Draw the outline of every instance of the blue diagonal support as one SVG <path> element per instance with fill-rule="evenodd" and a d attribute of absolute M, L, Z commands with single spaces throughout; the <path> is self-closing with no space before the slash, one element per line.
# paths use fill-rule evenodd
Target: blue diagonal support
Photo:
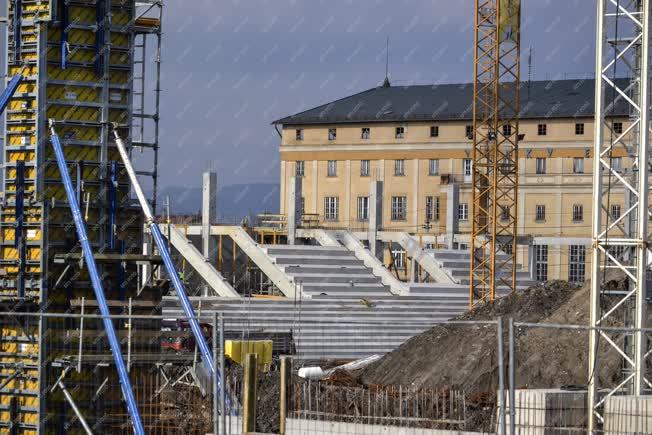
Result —
<path fill-rule="evenodd" d="M 123 396 L 127 404 L 127 409 L 136 435 L 144 435 L 145 433 L 131 384 L 121 352 L 119 342 L 111 318 L 102 283 L 100 279 L 92 250 L 88 239 L 85 222 L 82 216 L 59 138 L 54 129 L 52 120 L 50 120 L 51 136 L 51 141 L 59 168 L 76 229 L 79 241 L 81 245 L 85 262 L 100 310 L 105 329 L 120 381 Z"/>
<path fill-rule="evenodd" d="M 9 102 L 9 101 L 15 93 L 23 78 L 22 74 L 16 74 L 10 81 L 7 87 L 0 96 L 0 115 L 3 113 Z"/>

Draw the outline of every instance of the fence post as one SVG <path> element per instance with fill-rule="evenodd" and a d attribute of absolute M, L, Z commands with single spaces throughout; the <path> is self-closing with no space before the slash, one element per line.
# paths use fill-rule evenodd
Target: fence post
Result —
<path fill-rule="evenodd" d="M 223 313 L 220 312 L 219 317 L 219 374 L 222 385 L 220 392 L 219 410 L 221 418 L 221 435 L 227 435 L 226 424 L 226 394 L 227 384 L 225 374 L 225 351 L 224 328 L 224 318 Z M 232 402 L 230 406 L 235 406 Z"/>
<path fill-rule="evenodd" d="M 256 420 L 256 411 L 257 363 L 257 354 L 253 353 L 248 353 L 246 357 L 244 369 L 244 374 L 243 409 L 243 434 L 255 432 Z"/>
<path fill-rule="evenodd" d="M 279 402 L 280 408 L 279 407 L 280 416 L 279 435 L 286 435 L 286 419 L 287 415 L 288 391 L 288 384 L 289 370 L 288 357 L 286 356 L 282 356 L 280 362 L 280 398 Z"/>
<path fill-rule="evenodd" d="M 218 374 L 217 370 L 214 370 L 212 378 L 213 382 L 212 381 L 213 388 L 212 392 L 213 400 L 213 434 L 218 435 L 219 433 L 219 423 L 218 400 L 218 390 L 219 392 L 218 383 Z M 218 341 L 217 337 L 218 333 L 218 316 L 217 312 L 214 312 L 213 319 L 212 341 L 213 359 L 215 361 L 217 361 L 217 353 Z M 224 385 L 221 386 L 224 388 Z"/>
<path fill-rule="evenodd" d="M 515 426 L 515 391 L 516 387 L 515 382 L 515 345 L 514 322 L 513 318 L 509 318 L 509 323 L 509 405 L 510 427 L 510 435 L 516 435 Z"/>
<path fill-rule="evenodd" d="M 503 339 L 503 320 L 501 316 L 497 320 L 497 333 L 498 355 L 498 374 L 499 390 L 497 395 L 498 407 L 499 433 L 504 435 L 506 432 L 506 427 L 505 416 L 506 418 L 505 407 L 504 382 L 504 362 Z"/>

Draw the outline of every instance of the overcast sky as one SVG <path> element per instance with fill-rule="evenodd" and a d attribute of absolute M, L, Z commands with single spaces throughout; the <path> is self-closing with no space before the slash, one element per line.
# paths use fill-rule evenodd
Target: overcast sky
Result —
<path fill-rule="evenodd" d="M 390 36 L 390 80 L 395 84 L 469 81 L 472 73 L 473 0 L 168 0 L 164 21 L 163 76 L 160 181 L 162 186 L 201 183 L 201 171 L 212 165 L 218 172 L 220 184 L 279 181 L 278 137 L 270 123 L 275 119 L 378 85 L 384 77 L 386 36 Z M 527 77 L 527 48 L 533 46 L 533 77 L 541 79 L 556 76 L 593 73 L 595 4 L 594 0 L 523 0 L 523 56 L 522 76 Z"/>

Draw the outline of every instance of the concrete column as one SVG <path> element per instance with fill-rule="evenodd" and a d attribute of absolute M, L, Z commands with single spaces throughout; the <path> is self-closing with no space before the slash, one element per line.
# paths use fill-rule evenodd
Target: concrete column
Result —
<path fill-rule="evenodd" d="M 527 246 L 528 252 L 527 250 L 528 256 L 528 264 L 530 279 L 535 280 L 536 276 L 535 270 L 536 270 L 535 254 L 536 248 L 533 242 Z"/>
<path fill-rule="evenodd" d="M 210 263 L 214 263 L 215 251 L 211 246 L 210 226 L 216 222 L 217 184 L 217 174 L 214 172 L 203 172 L 202 202 L 202 253 L 205 259 Z M 205 297 L 209 294 L 210 290 L 206 284 L 203 289 Z"/>
<path fill-rule="evenodd" d="M 286 198 L 285 198 L 287 186 L 286 177 L 287 167 L 290 166 L 288 162 L 282 160 L 280 163 L 280 199 L 279 197 L 280 202 L 279 213 L 284 214 L 286 207 Z M 296 165 L 295 167 L 295 173 L 296 171 Z"/>
<path fill-rule="evenodd" d="M 312 178 L 312 213 L 319 214 L 319 202 L 318 180 L 319 176 L 318 169 L 318 161 L 313 159 L 312 164 L 311 176 Z"/>
<path fill-rule="evenodd" d="M 459 227 L 458 213 L 459 197 L 459 185 L 456 183 L 452 183 L 447 186 L 446 226 L 446 231 L 449 249 L 453 249 L 454 239 L 455 234 L 457 234 Z"/>
<path fill-rule="evenodd" d="M 378 241 L 377 232 L 382 229 L 383 223 L 383 181 L 371 181 L 370 185 L 369 206 L 369 216 L 368 235 L 369 247 L 371 254 L 382 260 L 382 253 L 383 255 L 382 242 Z"/>
<path fill-rule="evenodd" d="M 296 244 L 296 231 L 300 224 L 302 216 L 301 211 L 302 185 L 302 177 L 298 176 L 292 176 L 290 178 L 287 203 L 287 222 L 288 244 L 292 245 Z"/>

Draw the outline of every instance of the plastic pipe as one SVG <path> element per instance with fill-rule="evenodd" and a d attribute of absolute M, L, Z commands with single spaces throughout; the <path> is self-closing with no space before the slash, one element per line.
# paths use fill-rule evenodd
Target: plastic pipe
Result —
<path fill-rule="evenodd" d="M 84 220 L 79 207 L 59 138 L 54 129 L 54 121 L 50 119 L 51 141 L 66 192 L 79 240 L 82 247 L 85 262 L 102 316 L 103 321 L 120 381 L 122 392 L 125 399 L 134 430 L 137 435 L 144 435 L 145 432 L 137 406 L 130 380 L 120 350 L 120 346 L 110 315 L 102 284 L 98 273 L 94 257 L 89 243 Z"/>

